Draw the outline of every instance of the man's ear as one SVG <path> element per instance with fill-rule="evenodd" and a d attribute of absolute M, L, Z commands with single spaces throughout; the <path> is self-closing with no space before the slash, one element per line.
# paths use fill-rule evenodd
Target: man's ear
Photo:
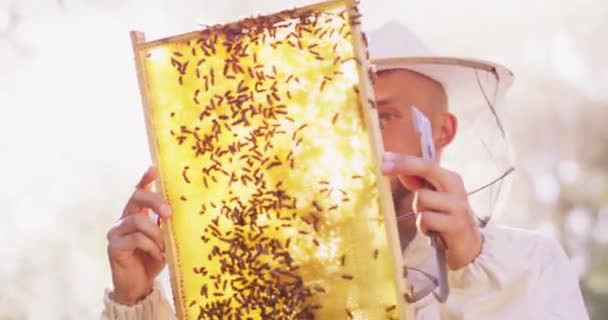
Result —
<path fill-rule="evenodd" d="M 439 122 L 437 128 L 438 130 L 435 139 L 435 145 L 437 149 L 442 149 L 453 141 L 457 131 L 458 123 L 456 116 L 449 112 L 442 112 L 438 117 Z"/>

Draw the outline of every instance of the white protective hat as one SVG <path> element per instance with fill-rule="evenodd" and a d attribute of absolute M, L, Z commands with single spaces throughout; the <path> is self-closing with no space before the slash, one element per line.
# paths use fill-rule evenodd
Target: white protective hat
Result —
<path fill-rule="evenodd" d="M 470 198 L 475 213 L 483 221 L 487 221 L 492 214 L 499 210 L 511 180 L 506 178 L 514 169 L 514 156 L 501 112 L 502 101 L 513 81 L 513 73 L 507 68 L 501 65 L 481 60 L 439 56 L 433 55 L 426 45 L 407 28 L 396 21 L 390 21 L 379 28 L 368 33 L 368 45 L 371 59 L 377 71 L 393 69 L 407 69 L 426 76 L 438 82 L 443 86 L 448 98 L 448 109 L 458 118 L 459 124 L 457 135 L 451 145 L 447 147 L 442 156 L 442 165 L 461 174 L 468 192 L 474 193 Z"/>

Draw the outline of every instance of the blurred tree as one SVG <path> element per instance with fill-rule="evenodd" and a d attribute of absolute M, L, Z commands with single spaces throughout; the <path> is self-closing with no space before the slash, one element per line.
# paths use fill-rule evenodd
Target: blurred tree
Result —
<path fill-rule="evenodd" d="M 608 118 L 608 104 L 583 98 L 579 91 L 558 81 L 537 80 L 529 91 L 542 93 L 538 95 L 532 93 L 512 103 L 517 106 L 513 116 L 515 141 L 522 169 L 520 179 L 515 182 L 513 200 L 520 199 L 527 202 L 525 217 L 510 219 L 522 227 L 537 228 L 555 237 L 561 242 L 576 268 L 581 274 L 581 287 L 591 319 L 605 319 L 608 313 L 608 271 L 605 266 L 608 262 L 608 182 L 608 127 L 605 122 Z"/>

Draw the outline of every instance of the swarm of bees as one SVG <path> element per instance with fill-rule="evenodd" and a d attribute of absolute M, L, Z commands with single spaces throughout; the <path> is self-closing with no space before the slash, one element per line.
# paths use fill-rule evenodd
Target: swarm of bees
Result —
<path fill-rule="evenodd" d="M 190 34 L 145 44 L 138 49 L 148 92 L 147 119 L 161 176 L 163 193 L 173 208 L 174 214 L 168 224 L 172 251 L 170 265 L 178 315 L 186 319 L 397 319 L 395 290 L 387 242 L 378 199 L 372 149 L 361 108 L 373 106 L 373 101 L 361 96 L 363 82 L 359 76 L 361 66 L 352 37 L 353 26 L 359 24 L 360 16 L 349 1 L 336 1 L 331 5 L 289 10 L 272 15 L 249 18 L 233 24 L 212 26 Z M 373 79 L 373 73 L 362 72 Z"/>

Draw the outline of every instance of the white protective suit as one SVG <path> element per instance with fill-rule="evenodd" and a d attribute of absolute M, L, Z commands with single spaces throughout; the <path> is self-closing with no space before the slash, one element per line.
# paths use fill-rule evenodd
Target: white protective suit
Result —
<path fill-rule="evenodd" d="M 584 320 L 588 318 L 581 294 L 576 273 L 560 245 L 556 242 L 531 232 L 518 229 L 494 226 L 490 225 L 483 229 L 484 241 L 481 253 L 473 262 L 459 270 L 447 272 L 451 291 L 448 300 L 445 304 L 438 303 L 433 296 L 429 295 L 414 304 L 415 320 L 440 319 L 553 319 Z M 172 307 L 160 287 L 156 287 L 149 296 L 134 306 L 123 306 L 112 301 L 106 291 L 104 302 L 105 308 L 100 320 L 164 320 L 175 319 Z M 418 234 L 404 253 L 404 259 L 409 266 L 421 266 L 434 259 L 434 253 L 426 243 L 428 239 Z"/>

